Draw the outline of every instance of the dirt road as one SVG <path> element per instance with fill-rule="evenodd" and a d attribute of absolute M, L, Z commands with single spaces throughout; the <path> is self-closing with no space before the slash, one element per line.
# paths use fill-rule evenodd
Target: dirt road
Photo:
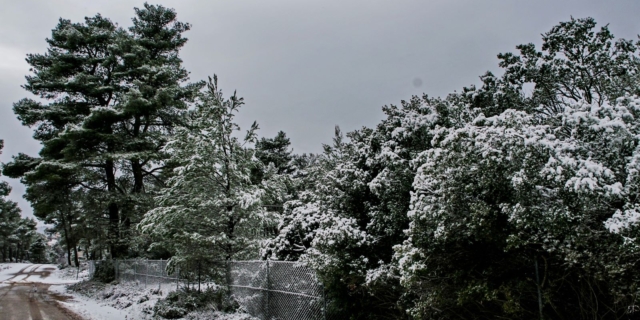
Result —
<path fill-rule="evenodd" d="M 50 283 L 43 283 L 55 268 L 50 265 L 30 265 L 23 268 L 4 281 L 0 282 L 0 320 L 25 320 L 29 319 L 36 320 L 81 320 L 82 318 L 61 306 L 57 301 L 64 301 L 70 298 L 49 292 Z"/>

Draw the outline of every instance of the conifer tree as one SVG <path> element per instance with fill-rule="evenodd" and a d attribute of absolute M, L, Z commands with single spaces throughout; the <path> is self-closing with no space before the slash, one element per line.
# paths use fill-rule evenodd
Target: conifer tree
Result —
<path fill-rule="evenodd" d="M 27 77 L 25 89 L 45 100 L 46 104 L 25 98 L 14 105 L 14 110 L 23 124 L 35 128 L 34 138 L 42 142 L 41 159 L 48 167 L 58 166 L 63 170 L 73 170 L 76 186 L 86 191 L 99 192 L 101 201 L 91 203 L 100 207 L 86 212 L 107 213 L 109 224 L 109 251 L 113 257 L 127 255 L 132 223 L 138 222 L 143 212 L 151 206 L 151 198 L 147 194 L 164 184 L 162 176 L 167 156 L 161 150 L 173 128 L 187 108 L 187 102 L 200 85 L 184 85 L 189 73 L 182 68 L 178 50 L 187 42 L 181 35 L 191 27 L 177 20 L 175 11 L 164 7 L 145 4 L 143 8 L 136 8 L 132 27 L 127 30 L 120 28 L 99 14 L 78 24 L 62 18 L 52 32 L 47 53 L 28 55 L 27 62 L 31 65 L 33 74 Z M 40 170 L 38 165 L 33 170 Z"/>
<path fill-rule="evenodd" d="M 258 238 L 256 234 L 269 216 L 262 206 L 262 197 L 275 194 L 284 189 L 277 181 L 270 178 L 275 170 L 268 170 L 262 182 L 255 185 L 251 180 L 251 171 L 261 164 L 250 147 L 256 140 L 256 131 L 258 127 L 255 121 L 242 140 L 238 136 L 240 128 L 234 121 L 235 114 L 245 102 L 235 94 L 225 101 L 217 85 L 217 79 L 215 75 L 208 83 L 195 110 L 189 114 L 184 125 L 176 129 L 174 137 L 164 148 L 178 165 L 174 168 L 172 177 L 168 181 L 168 187 L 157 197 L 158 207 L 149 211 L 141 223 L 141 229 L 155 238 L 158 244 L 171 248 L 175 255 L 172 261 L 176 263 L 229 260 L 256 257 L 258 253 Z"/>
<path fill-rule="evenodd" d="M 11 188 L 6 181 L 0 181 L 0 248 L 2 257 L 2 261 L 13 261 L 29 259 L 30 249 L 32 243 L 36 238 L 36 223 L 33 219 L 21 217 L 21 211 L 17 203 L 5 198 L 11 193 Z M 0 155 L 4 145 L 4 141 L 0 139 Z"/>

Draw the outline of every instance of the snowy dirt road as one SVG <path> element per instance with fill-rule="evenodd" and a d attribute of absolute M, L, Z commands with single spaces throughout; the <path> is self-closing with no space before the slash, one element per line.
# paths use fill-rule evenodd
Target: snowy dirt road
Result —
<path fill-rule="evenodd" d="M 20 320 L 24 319 L 43 320 L 77 320 L 83 318 L 64 307 L 60 302 L 70 299 L 70 297 L 49 291 L 50 285 L 65 284 L 69 282 L 50 275 L 56 271 L 55 265 L 11 264 L 0 264 L 0 320 Z"/>

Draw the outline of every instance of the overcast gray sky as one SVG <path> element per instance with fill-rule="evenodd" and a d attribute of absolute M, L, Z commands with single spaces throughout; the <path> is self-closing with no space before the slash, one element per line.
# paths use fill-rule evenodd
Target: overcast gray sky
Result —
<path fill-rule="evenodd" d="M 245 126 L 256 119 L 262 136 L 273 136 L 279 130 L 284 130 L 291 139 L 295 153 L 320 152 L 322 143 L 330 142 L 335 124 L 346 132 L 364 126 L 374 126 L 382 117 L 381 106 L 424 93 L 434 96 L 441 96 L 470 84 L 479 83 L 478 76 L 487 70 L 498 71 L 496 54 L 512 50 L 519 43 L 540 43 L 540 35 L 558 22 L 591 15 L 601 24 L 608 23 L 616 36 L 635 39 L 640 30 L 640 0 L 529 1 L 505 0 L 499 1 L 403 0 L 387 1 L 307 0 L 201 1 L 149 1 L 177 9 L 179 19 L 194 25 L 186 35 L 190 39 L 180 55 L 195 81 L 217 73 L 224 93 L 232 93 L 235 89 L 247 102 L 238 119 Z M 29 68 L 24 59 L 27 53 L 43 53 L 46 49 L 45 39 L 60 17 L 77 21 L 99 13 L 128 28 L 134 7 L 141 7 L 144 1 L 119 0 L 65 1 L 3 0 L 0 16 L 0 139 L 5 139 L 5 148 L 0 161 L 5 162 L 20 151 L 35 156 L 41 147 L 31 137 L 31 130 L 20 125 L 12 111 L 12 103 L 28 95 L 21 87 Z M 24 189 L 19 182 L 2 177 L 15 187 L 11 198 L 19 203 L 24 213 L 30 216 L 31 208 L 22 198 Z"/>

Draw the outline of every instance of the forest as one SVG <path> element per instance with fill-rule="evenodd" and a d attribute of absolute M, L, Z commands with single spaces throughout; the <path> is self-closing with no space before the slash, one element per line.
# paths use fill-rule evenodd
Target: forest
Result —
<path fill-rule="evenodd" d="M 33 96 L 13 103 L 14 114 L 42 145 L 38 155 L 18 154 L 2 166 L 2 175 L 21 180 L 35 216 L 49 226 L 47 232 L 59 234 L 69 265 L 78 265 L 79 250 L 89 259 L 104 260 L 129 258 L 170 259 L 171 266 L 255 259 L 299 261 L 316 270 L 330 300 L 329 309 L 340 319 L 640 319 L 640 256 L 640 41 L 618 38 L 592 18 L 571 18 L 543 32 L 540 48 L 531 43 L 516 45 L 516 51 L 498 54 L 498 70 L 480 75 L 478 84 L 460 88 L 445 97 L 415 96 L 382 108 L 385 117 L 375 126 L 344 133 L 336 126 L 334 138 L 317 154 L 295 154 L 285 131 L 273 137 L 260 136 L 258 123 L 242 129 L 235 119 L 245 101 L 236 93 L 224 95 L 216 75 L 192 82 L 180 56 L 191 24 L 179 21 L 174 9 L 147 4 L 135 9 L 131 27 L 124 28 L 99 14 L 77 23 L 61 18 L 46 40 L 47 52 L 29 54 L 26 59 L 31 68 L 22 88 Z M 0 248 L 3 260 L 46 260 L 46 238 L 36 233 L 36 221 L 21 217 L 17 204 L 6 199 L 10 189 L 4 182 L 0 186 Z"/>

